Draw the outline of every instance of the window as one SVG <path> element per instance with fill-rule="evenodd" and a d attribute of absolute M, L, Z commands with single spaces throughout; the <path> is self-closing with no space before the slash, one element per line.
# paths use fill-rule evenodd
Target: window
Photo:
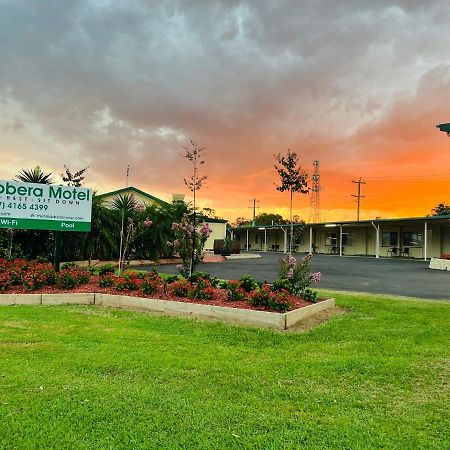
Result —
<path fill-rule="evenodd" d="M 326 245 L 329 246 L 337 246 L 338 244 L 337 233 L 333 232 L 326 234 Z"/>
<path fill-rule="evenodd" d="M 381 246 L 385 246 L 396 247 L 398 246 L 398 232 L 382 232 Z"/>
<path fill-rule="evenodd" d="M 259 235 L 257 234 L 255 234 L 255 244 L 259 243 L 258 242 L 258 239 Z"/>
<path fill-rule="evenodd" d="M 421 232 L 403 232 L 402 237 L 402 241 L 403 247 L 422 247 L 423 241 L 423 233 Z"/>
<path fill-rule="evenodd" d="M 345 246 L 353 246 L 354 244 L 354 233 L 350 232 L 343 232 L 342 235 L 342 245 Z"/>

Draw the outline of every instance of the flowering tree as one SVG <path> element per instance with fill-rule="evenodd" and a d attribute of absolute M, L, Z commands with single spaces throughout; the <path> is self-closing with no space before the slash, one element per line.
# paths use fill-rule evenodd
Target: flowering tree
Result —
<path fill-rule="evenodd" d="M 304 295 L 305 291 L 309 288 L 311 284 L 316 284 L 320 282 L 321 276 L 321 272 L 311 272 L 311 255 L 307 254 L 300 262 L 297 262 L 296 258 L 290 255 L 280 260 L 280 273 L 279 275 L 280 279 L 288 280 L 290 284 L 290 292 L 296 295 Z"/>
<path fill-rule="evenodd" d="M 185 184 L 193 194 L 193 229 L 196 225 L 196 192 L 203 187 L 206 182 L 207 176 L 199 176 L 198 172 L 201 165 L 205 163 L 203 159 L 203 153 L 206 148 L 201 146 L 195 141 L 190 139 L 190 147 L 184 147 L 185 151 L 185 158 L 192 163 L 193 169 L 192 175 L 184 179 Z M 192 238 L 191 247 L 192 245 L 191 258 L 191 263 L 189 271 L 189 275 L 192 275 L 195 269 L 196 264 L 194 260 L 194 256 L 196 252 L 196 233 L 192 233 L 191 238 Z"/>
<path fill-rule="evenodd" d="M 167 245 L 173 247 L 174 251 L 178 252 L 182 260 L 182 264 L 180 268 L 180 272 L 183 276 L 188 277 L 195 271 L 195 267 L 203 260 L 203 251 L 206 241 L 211 234 L 211 230 L 206 222 L 204 223 L 201 228 L 197 230 L 189 219 L 188 215 L 184 214 L 180 223 L 174 223 L 172 226 L 176 239 L 172 242 L 168 240 Z M 194 241 L 194 247 L 191 245 Z"/>
<path fill-rule="evenodd" d="M 279 165 L 274 165 L 275 168 L 280 178 L 280 185 L 275 188 L 280 192 L 289 191 L 290 193 L 290 231 L 289 254 L 292 254 L 293 234 L 293 216 L 292 212 L 293 202 L 293 193 L 300 193 L 305 194 L 309 193 L 308 182 L 308 175 L 298 164 L 298 157 L 296 153 L 289 150 L 286 156 L 279 154 L 274 156 Z"/>

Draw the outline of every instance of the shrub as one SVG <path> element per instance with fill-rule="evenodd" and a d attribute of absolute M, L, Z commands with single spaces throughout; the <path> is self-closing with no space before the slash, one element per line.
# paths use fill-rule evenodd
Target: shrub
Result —
<path fill-rule="evenodd" d="M 178 297 L 188 297 L 189 291 L 193 290 L 193 286 L 189 281 L 185 279 L 180 279 L 182 280 L 174 281 L 171 285 L 171 290 L 173 294 L 174 295 Z"/>
<path fill-rule="evenodd" d="M 6 271 L 4 272 L 0 272 L 0 292 L 4 292 L 8 290 L 12 285 L 13 284 L 9 273 Z"/>
<path fill-rule="evenodd" d="M 167 284 L 171 284 L 178 281 L 179 279 L 180 278 L 176 275 L 171 275 L 173 276 L 167 276 L 165 279 L 165 280 Z"/>
<path fill-rule="evenodd" d="M 67 262 L 63 264 L 62 263 L 61 269 L 63 270 L 71 268 L 77 267 L 76 263 L 74 262 Z"/>
<path fill-rule="evenodd" d="M 30 291 L 38 289 L 45 285 L 50 285 L 55 284 L 56 280 L 56 273 L 53 268 L 51 264 L 47 263 L 40 263 L 33 261 L 27 266 L 27 270 L 23 272 L 22 283 L 26 290 Z"/>
<path fill-rule="evenodd" d="M 446 253 L 448 254 L 442 254 L 440 259 L 450 260 L 450 253 Z"/>
<path fill-rule="evenodd" d="M 86 269 L 76 266 L 70 266 L 69 268 L 61 270 L 57 275 L 56 279 L 56 283 L 59 288 L 64 289 L 71 289 L 82 284 L 89 282 L 90 277 L 90 273 Z"/>
<path fill-rule="evenodd" d="M 115 270 L 115 267 L 111 264 L 104 264 L 98 268 L 98 273 L 100 276 L 108 274 L 114 274 Z"/>
<path fill-rule="evenodd" d="M 114 285 L 114 279 L 112 275 L 110 274 L 106 274 L 104 275 L 99 277 L 99 281 L 98 283 L 99 287 L 110 287 Z"/>
<path fill-rule="evenodd" d="M 147 295 L 149 294 L 153 294 L 157 292 L 159 288 L 163 283 L 162 279 L 157 275 L 153 274 L 147 275 L 142 282 L 141 287 L 142 292 Z"/>
<path fill-rule="evenodd" d="M 199 278 L 197 282 L 194 286 L 188 293 L 188 297 L 197 299 L 202 300 L 209 300 L 214 297 L 215 291 L 211 284 L 209 280 L 204 278 Z"/>
<path fill-rule="evenodd" d="M 132 272 L 128 273 L 127 273 L 122 277 L 117 277 L 115 286 L 117 290 L 122 291 L 133 291 L 138 289 L 138 280 L 136 277 L 136 273 Z"/>
<path fill-rule="evenodd" d="M 320 272 L 311 273 L 311 255 L 307 255 L 299 262 L 291 255 L 286 256 L 288 257 L 280 259 L 280 271 L 279 278 L 288 280 L 291 285 L 289 292 L 295 295 L 303 295 L 305 290 L 312 284 L 317 284 L 320 280 L 321 276 Z"/>
<path fill-rule="evenodd" d="M 282 312 L 286 311 L 290 309 L 291 305 L 288 299 L 286 291 L 277 292 L 273 292 L 268 284 L 266 284 L 260 289 L 252 291 L 249 295 L 249 302 L 252 306 L 256 306 L 263 307 L 267 309 L 271 309 Z"/>
<path fill-rule="evenodd" d="M 248 275 L 245 275 L 240 278 L 240 284 L 241 288 L 245 290 L 246 292 L 250 292 L 257 288 L 258 286 L 256 280 L 252 277 Z"/>
<path fill-rule="evenodd" d="M 288 279 L 282 278 L 278 278 L 273 282 L 272 286 L 272 290 L 277 292 L 285 290 L 286 291 L 291 293 L 292 287 L 292 285 Z"/>
<path fill-rule="evenodd" d="M 304 300 L 311 301 L 309 302 L 316 303 L 317 301 L 317 291 L 313 291 L 312 289 L 308 288 L 304 290 L 303 296 Z"/>
<path fill-rule="evenodd" d="M 247 294 L 247 293 L 241 286 L 239 281 L 234 280 L 230 280 L 226 285 L 227 293 L 227 300 L 230 301 L 241 301 L 245 299 Z"/>
<path fill-rule="evenodd" d="M 77 284 L 76 279 L 74 275 L 70 269 L 65 269 L 67 270 L 62 270 L 58 273 L 56 283 L 59 289 L 73 289 Z"/>

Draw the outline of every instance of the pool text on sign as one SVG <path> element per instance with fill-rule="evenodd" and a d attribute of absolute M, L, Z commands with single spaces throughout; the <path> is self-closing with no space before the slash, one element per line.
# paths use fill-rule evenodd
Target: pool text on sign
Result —
<path fill-rule="evenodd" d="M 91 231 L 92 190 L 88 188 L 83 188 L 0 180 L 0 228 L 33 229 L 64 231 Z"/>

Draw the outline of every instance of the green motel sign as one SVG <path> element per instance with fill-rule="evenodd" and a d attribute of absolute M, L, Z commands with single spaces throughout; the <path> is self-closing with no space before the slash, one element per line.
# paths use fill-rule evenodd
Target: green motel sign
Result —
<path fill-rule="evenodd" d="M 46 230 L 88 232 L 91 228 L 92 190 L 88 188 L 81 188 L 0 180 L 0 228 Z"/>

